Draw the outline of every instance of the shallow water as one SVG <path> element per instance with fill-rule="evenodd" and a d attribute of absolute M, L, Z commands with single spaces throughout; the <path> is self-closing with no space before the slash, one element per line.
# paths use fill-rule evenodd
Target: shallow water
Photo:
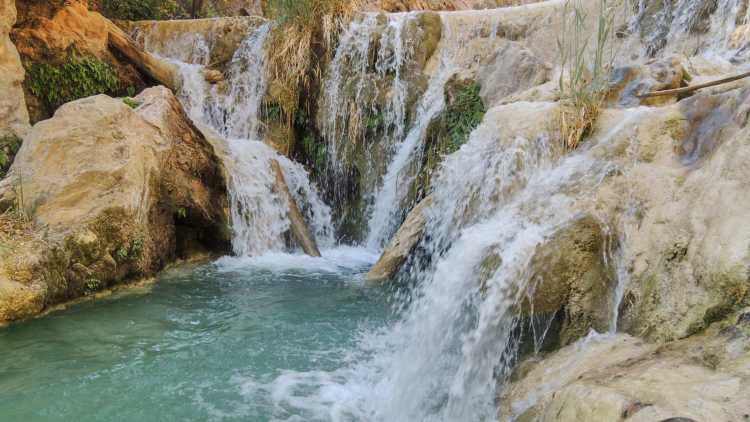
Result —
<path fill-rule="evenodd" d="M 40 319 L 14 325 L 0 331 L 0 421 L 149 421 L 232 420 L 252 421 L 316 419 L 286 406 L 294 397 L 282 397 L 284 374 L 329 372 L 361 357 L 351 354 L 362 334 L 386 325 L 393 316 L 384 291 L 365 286 L 361 276 L 376 257 L 357 249 L 341 249 L 324 252 L 323 259 L 278 254 L 255 258 L 225 258 L 211 264 L 173 270 L 164 274 L 146 295 L 133 291 L 102 300 L 80 304 Z"/>

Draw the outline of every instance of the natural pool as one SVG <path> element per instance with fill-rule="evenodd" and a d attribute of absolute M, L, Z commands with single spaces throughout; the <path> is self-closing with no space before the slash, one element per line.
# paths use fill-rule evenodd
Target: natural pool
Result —
<path fill-rule="evenodd" d="M 134 288 L 106 299 L 82 303 L 35 320 L 0 329 L 0 421 L 72 421 L 315 420 L 326 417 L 326 409 L 310 409 L 295 402 L 307 393 L 289 384 L 290 377 L 329 372 L 363 358 L 356 345 L 365 335 L 386 325 L 393 315 L 384 290 L 366 286 L 361 275 L 376 257 L 359 249 L 344 248 L 325 252 L 323 260 L 277 253 L 258 258 L 223 258 L 215 263 L 169 270 L 148 291 Z"/>

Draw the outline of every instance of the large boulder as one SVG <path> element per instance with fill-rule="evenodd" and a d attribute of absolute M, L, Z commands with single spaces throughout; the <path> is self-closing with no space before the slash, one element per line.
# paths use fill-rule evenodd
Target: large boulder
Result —
<path fill-rule="evenodd" d="M 197 252 L 226 252 L 229 246 L 226 188 L 223 171 L 211 146 L 187 118 L 178 101 L 169 90 L 159 87 L 146 90 L 136 99 L 140 105 L 134 110 L 122 101 L 101 95 L 66 104 L 58 110 L 53 118 L 39 123 L 30 131 L 7 177 L 0 185 L 1 196 L 33 225 L 32 235 L 15 242 L 13 247 L 0 253 L 0 322 L 16 320 L 33 315 L 50 305 L 81 296 L 126 280 L 149 276 L 177 258 L 188 257 Z"/>
<path fill-rule="evenodd" d="M 165 57 L 176 58 L 189 63 L 210 64 L 212 68 L 224 70 L 245 38 L 266 21 L 258 17 L 229 17 L 225 18 L 186 20 L 148 21 L 122 23 L 126 31 L 131 34 L 138 44 L 148 51 Z M 203 50 L 194 48 L 194 45 L 202 46 Z"/>
<path fill-rule="evenodd" d="M 10 32 L 16 22 L 16 9 L 15 0 L 0 0 L 0 90 L 1 94 L 0 99 L 0 138 L 23 134 L 29 127 L 29 119 L 22 87 L 25 74 L 17 49 L 9 37 Z"/>
<path fill-rule="evenodd" d="M 750 308 L 714 326 L 702 335 L 660 346 L 650 345 L 627 335 L 608 336 L 592 335 L 541 359 L 532 358 L 518 366 L 513 380 L 501 393 L 500 414 L 503 420 L 512 416 L 518 421 L 660 421 L 679 417 L 699 421 L 744 420 L 750 407 L 750 338 Z"/>

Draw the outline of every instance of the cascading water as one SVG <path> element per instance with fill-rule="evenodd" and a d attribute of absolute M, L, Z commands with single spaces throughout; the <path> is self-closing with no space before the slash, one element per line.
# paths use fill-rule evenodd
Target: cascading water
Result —
<path fill-rule="evenodd" d="M 358 145 L 369 144 L 361 131 L 378 127 L 384 128 L 376 145 L 362 147 L 370 162 L 359 169 L 364 185 L 360 187 L 363 199 L 369 204 L 377 199 L 376 190 L 385 168 L 383 164 L 389 162 L 402 143 L 406 132 L 408 115 L 407 98 L 412 82 L 407 73 L 407 67 L 413 55 L 414 46 L 409 44 L 404 36 L 407 26 L 414 24 L 416 14 L 393 14 L 386 16 L 366 13 L 360 20 L 355 20 L 342 35 L 325 81 L 321 106 L 325 117 L 321 123 L 321 131 L 328 144 L 328 166 L 333 174 L 334 192 L 337 197 L 343 197 L 345 188 L 339 183 L 345 179 L 345 164 L 354 153 Z"/>
<path fill-rule="evenodd" d="M 270 164 L 273 159 L 279 162 L 291 192 L 297 202 L 304 205 L 302 210 L 320 246 L 331 247 L 334 242 L 330 208 L 323 202 L 317 191 L 310 183 L 308 175 L 302 166 L 280 155 L 261 141 L 259 112 L 266 89 L 266 51 L 265 44 L 271 29 L 271 23 L 264 23 L 254 30 L 244 39 L 234 54 L 226 72 L 227 84 L 223 86 L 208 84 L 204 74 L 209 58 L 209 43 L 200 34 L 189 34 L 182 39 L 188 41 L 154 53 L 167 55 L 179 68 L 182 78 L 180 97 L 191 118 L 216 132 L 225 150 L 224 164 L 228 173 L 233 235 L 232 243 L 234 252 L 241 256 L 251 256 L 273 251 L 281 251 L 285 248 L 284 233 L 289 230 L 288 209 L 283 198 L 274 190 L 275 176 Z M 141 33 L 142 41 L 146 48 L 150 46 L 148 33 Z"/>
<path fill-rule="evenodd" d="M 744 0 L 732 0 L 704 1 L 682 0 L 672 3 L 663 2 L 663 6 L 655 9 L 649 7 L 649 3 L 644 0 L 639 0 L 635 8 L 635 13 L 630 25 L 632 31 L 640 30 L 645 20 L 649 20 L 650 25 L 642 40 L 648 55 L 654 55 L 665 48 L 678 51 L 691 50 L 714 58 L 718 58 L 737 63 L 747 58 L 748 46 L 742 39 L 747 39 L 750 10 Z M 691 39 L 691 35 L 696 35 L 695 39 Z"/>
<path fill-rule="evenodd" d="M 406 172 L 409 166 L 422 152 L 427 129 L 429 124 L 445 106 L 444 89 L 446 83 L 457 70 L 452 61 L 452 57 L 460 45 L 450 26 L 443 24 L 441 41 L 438 47 L 440 58 L 439 68 L 430 79 L 427 90 L 420 100 L 417 110 L 415 121 L 403 140 L 398 145 L 396 152 L 388 166 L 380 187 L 374 197 L 374 203 L 370 211 L 366 243 L 367 248 L 376 250 L 384 246 L 395 232 L 401 222 L 401 205 L 411 186 L 414 176 L 410 177 Z"/>
<path fill-rule="evenodd" d="M 559 148 L 542 132 L 532 139 L 508 135 L 495 122 L 501 119 L 490 114 L 458 153 L 448 157 L 437 177 L 433 206 L 427 213 L 427 230 L 432 236 L 422 245 L 434 259 L 431 265 L 415 274 L 416 286 L 404 306 L 400 320 L 381 332 L 364 335 L 358 360 L 347 367 L 330 373 L 286 373 L 271 385 L 279 406 L 290 406 L 311 414 L 313 419 L 395 421 L 426 421 L 491 420 L 495 418 L 497 385 L 509 374 L 516 346 L 513 331 L 517 323 L 517 305 L 530 287 L 530 262 L 536 249 L 560 228 L 574 221 L 579 214 L 578 204 L 587 199 L 603 179 L 616 168 L 608 161 L 595 158 L 597 149 L 605 146 L 614 135 L 607 134 L 590 150 L 563 157 Z M 552 114 L 554 105 L 541 103 L 521 103 L 497 112 L 517 115 Z M 481 269 L 492 261 L 503 263 L 487 272 Z M 327 413 L 319 413 L 322 409 L 334 409 Z"/>

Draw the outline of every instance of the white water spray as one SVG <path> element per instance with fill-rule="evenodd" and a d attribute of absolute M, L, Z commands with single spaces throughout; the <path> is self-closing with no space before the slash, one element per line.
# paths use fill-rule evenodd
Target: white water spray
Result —
<path fill-rule="evenodd" d="M 280 164 L 291 193 L 302 206 L 302 210 L 320 246 L 329 248 L 334 242 L 330 208 L 322 201 L 316 189 L 310 183 L 308 175 L 302 166 L 277 153 L 261 141 L 259 113 L 266 89 L 266 41 L 271 29 L 271 23 L 265 23 L 250 33 L 242 42 L 234 54 L 226 73 L 226 87 L 207 83 L 204 74 L 209 53 L 208 42 L 199 34 L 186 34 L 183 39 L 190 41 L 155 53 L 172 54 L 169 58 L 179 67 L 182 78 L 180 98 L 192 119 L 216 132 L 225 151 L 224 164 L 227 170 L 233 234 L 232 244 L 234 252 L 241 256 L 253 256 L 271 252 L 279 252 L 285 249 L 284 233 L 289 230 L 288 207 L 284 199 L 274 190 L 275 177 L 270 164 L 273 159 Z M 141 35 L 146 48 L 150 45 L 147 33 Z M 180 59 L 192 61 L 187 64 Z"/>

